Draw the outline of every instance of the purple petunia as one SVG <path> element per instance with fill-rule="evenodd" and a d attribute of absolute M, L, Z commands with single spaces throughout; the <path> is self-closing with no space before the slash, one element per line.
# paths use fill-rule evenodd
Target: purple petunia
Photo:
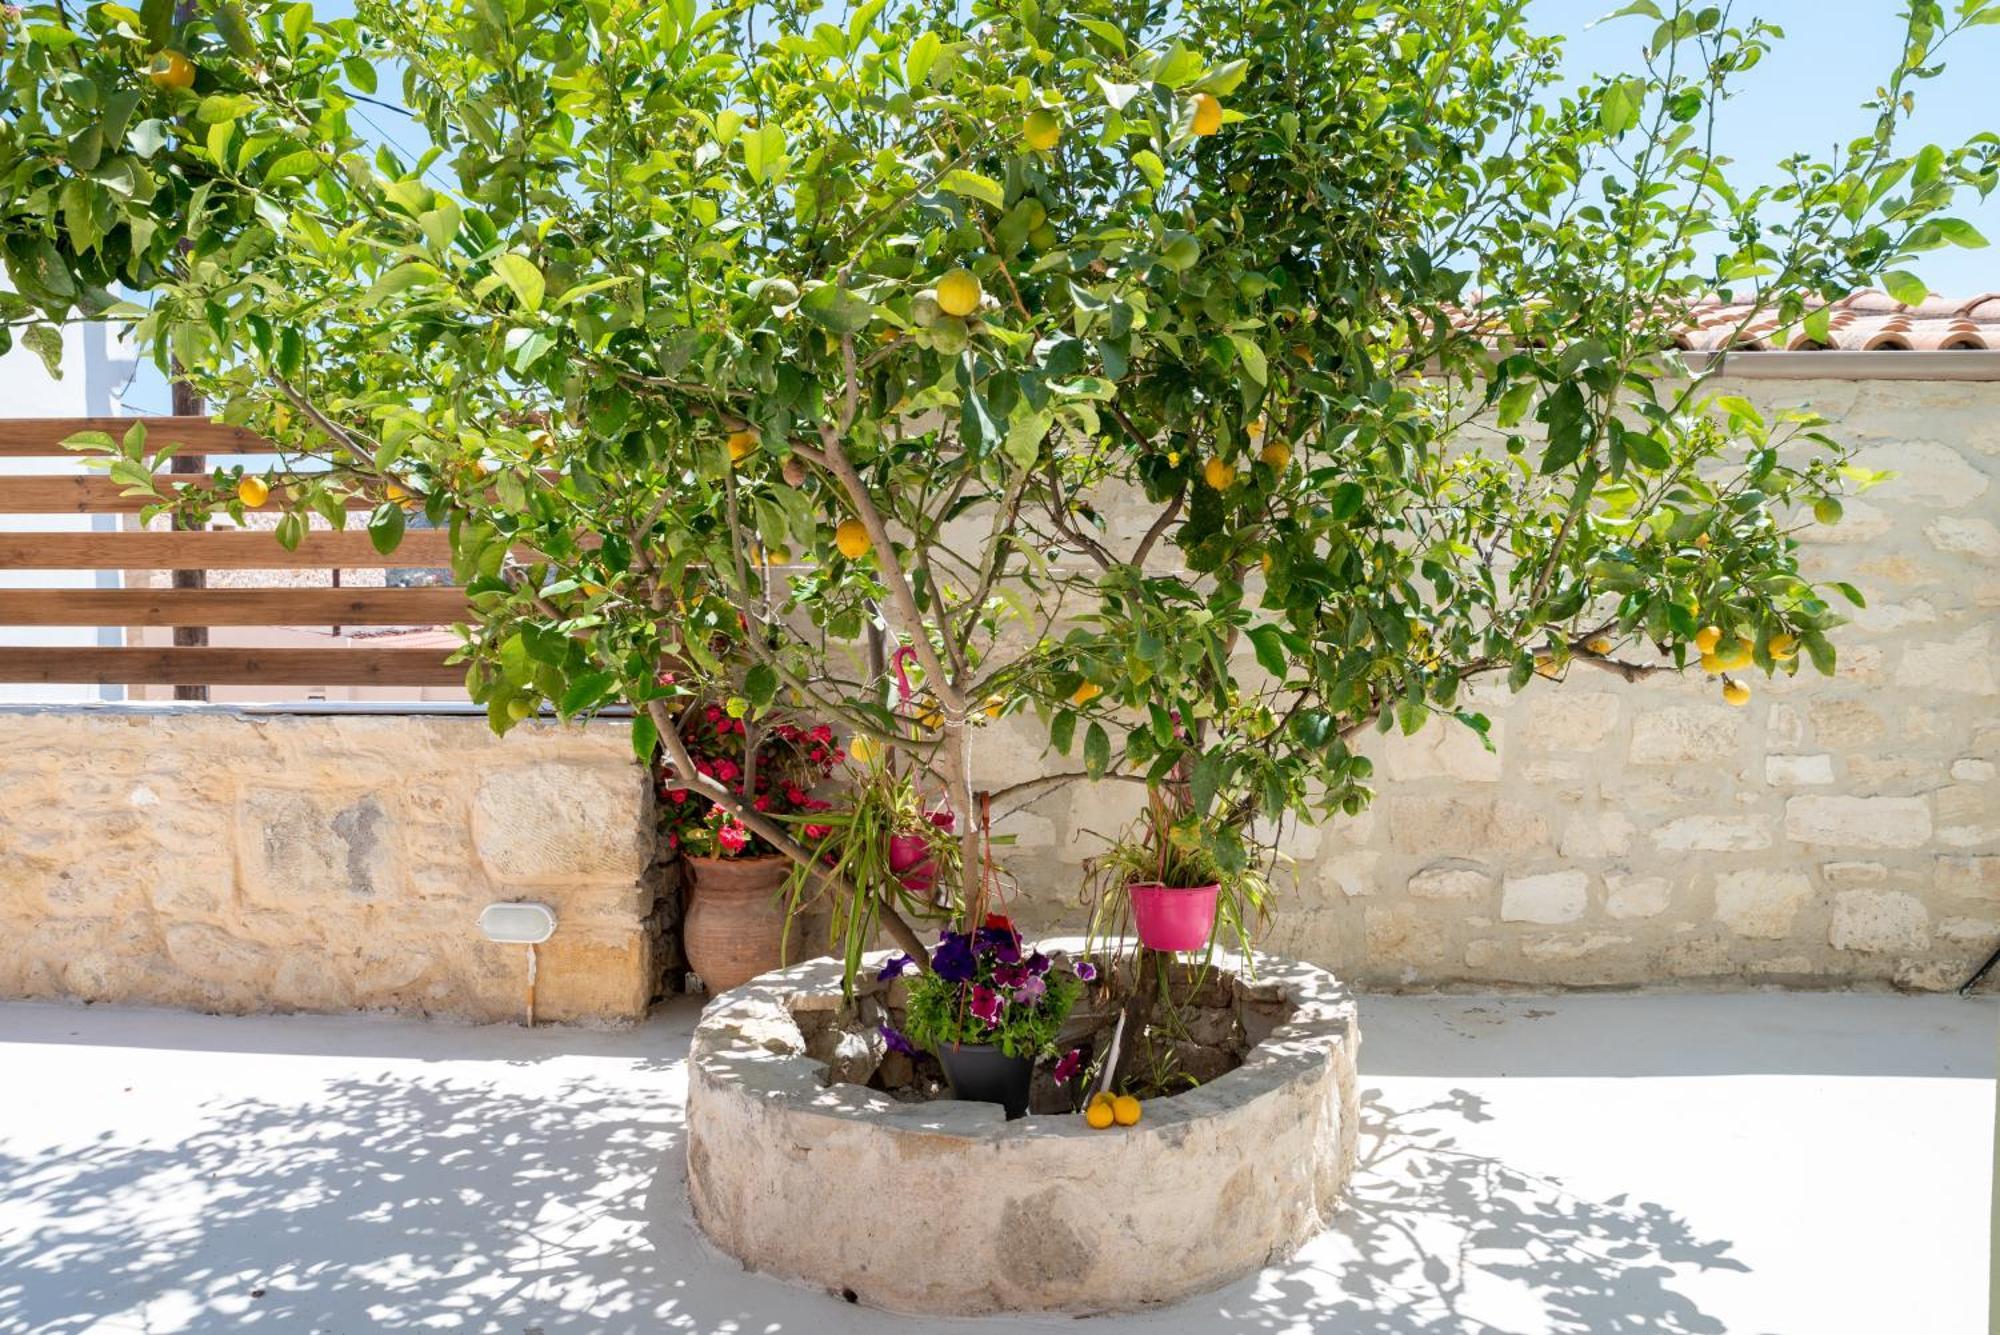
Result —
<path fill-rule="evenodd" d="M 1032 975 L 1039 976 L 1046 974 L 1052 965 L 1051 958 L 1038 950 L 1030 956 L 1026 964 L 1027 971 Z"/>
<path fill-rule="evenodd" d="M 891 1025 L 884 1023 L 879 1026 L 879 1031 L 888 1048 L 892 1051 L 912 1056 L 917 1055 L 918 1050 L 908 1038 Z"/>
<path fill-rule="evenodd" d="M 1061 1085 L 1074 1077 L 1082 1064 L 1083 1051 L 1080 1047 L 1072 1049 L 1060 1058 L 1053 1069 L 1052 1076 L 1055 1083 Z"/>
<path fill-rule="evenodd" d="M 1002 1006 L 1000 995 L 994 990 L 983 985 L 974 985 L 969 1008 L 972 1014 L 989 1025 L 998 1024 Z"/>
<path fill-rule="evenodd" d="M 1078 979 L 1085 982 L 1094 981 L 1098 975 L 1098 971 L 1094 965 L 1086 961 L 1078 961 L 1073 968 L 1073 972 Z"/>
<path fill-rule="evenodd" d="M 878 981 L 889 981 L 900 977 L 914 967 L 914 960 L 907 954 L 898 954 L 887 960 L 877 975 Z"/>
<path fill-rule="evenodd" d="M 1018 964 L 1004 964 L 995 968 L 993 975 L 995 984 L 1005 988 L 1018 988 L 1027 981 L 1030 975 L 1024 967 Z"/>
<path fill-rule="evenodd" d="M 932 970 L 940 979 L 950 982 L 966 982 L 974 976 L 976 969 L 971 938 L 961 933 L 945 932 L 941 943 L 932 954 Z"/>
<path fill-rule="evenodd" d="M 1023 978 L 1021 982 L 1014 986 L 1012 999 L 1015 1004 L 1032 1005 L 1040 1000 L 1046 992 L 1046 984 L 1041 977 L 1031 975 Z"/>

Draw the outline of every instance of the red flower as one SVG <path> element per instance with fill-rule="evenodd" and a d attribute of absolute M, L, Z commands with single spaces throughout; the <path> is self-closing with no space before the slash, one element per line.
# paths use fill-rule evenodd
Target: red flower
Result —
<path fill-rule="evenodd" d="M 677 804 L 687 801 L 689 795 L 688 790 L 682 788 L 669 790 L 665 795 L 668 801 Z"/>
<path fill-rule="evenodd" d="M 1003 914 L 991 913 L 986 916 L 983 925 L 987 929 L 1004 931 L 1012 933 L 1015 929 L 1009 918 Z"/>
<path fill-rule="evenodd" d="M 727 822 L 718 828 L 716 839 L 719 846 L 731 854 L 741 853 L 750 840 L 747 831 L 741 826 L 732 822 Z"/>

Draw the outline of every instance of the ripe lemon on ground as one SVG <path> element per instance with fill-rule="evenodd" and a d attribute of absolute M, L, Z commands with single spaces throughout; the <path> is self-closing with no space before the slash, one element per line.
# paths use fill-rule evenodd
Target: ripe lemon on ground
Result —
<path fill-rule="evenodd" d="M 1046 108 L 1037 108 L 1029 113 L 1024 122 L 1024 139 L 1030 148 L 1040 151 L 1052 150 L 1061 139 L 1063 132 L 1062 122 L 1056 113 Z"/>
<path fill-rule="evenodd" d="M 1217 491 L 1226 491 L 1235 483 L 1237 470 L 1218 456 L 1210 458 L 1203 466 L 1203 477 L 1208 486 Z"/>
<path fill-rule="evenodd" d="M 1115 1120 L 1115 1113 L 1110 1103 L 1093 1099 L 1085 1111 L 1086 1123 L 1093 1129 L 1101 1130 L 1109 1128 Z"/>
<path fill-rule="evenodd" d="M 1798 638 L 1790 633 L 1780 633 L 1771 637 L 1768 643 L 1768 651 L 1773 659 L 1781 661 L 1789 659 L 1796 655 L 1798 646 Z"/>
<path fill-rule="evenodd" d="M 1130 1126 L 1138 1123 L 1141 1117 L 1141 1103 L 1136 1097 L 1126 1094 L 1117 1096 L 1113 1102 L 1113 1112 L 1116 1123 L 1122 1126 Z"/>
<path fill-rule="evenodd" d="M 731 463 L 739 462 L 755 451 L 759 443 L 759 435 L 754 431 L 746 429 L 731 432 L 726 440 Z"/>
<path fill-rule="evenodd" d="M 936 302 L 943 313 L 955 317 L 966 317 L 977 310 L 984 295 L 979 279 L 967 269 L 957 267 L 939 280 L 936 289 Z"/>
<path fill-rule="evenodd" d="M 1290 449 L 1284 442 L 1274 441 L 1264 446 L 1260 454 L 1260 460 L 1274 471 L 1281 474 L 1285 472 L 1291 459 Z"/>
<path fill-rule="evenodd" d="M 1095 683 L 1086 681 L 1077 687 L 1070 697 L 1071 705 L 1082 706 L 1103 693 L 1103 688 Z"/>
<path fill-rule="evenodd" d="M 870 550 L 871 542 L 865 526 L 858 519 L 850 518 L 843 521 L 837 528 L 835 538 L 837 548 L 843 556 L 851 560 L 858 559 Z"/>
<path fill-rule="evenodd" d="M 1747 685 L 1728 679 L 1724 684 L 1722 693 L 1724 701 L 1730 705 L 1740 707 L 1747 704 L 1751 696 L 1751 690 Z"/>
<path fill-rule="evenodd" d="M 237 496 L 245 505 L 254 508 L 262 506 L 269 498 L 270 488 L 262 478 L 254 476 L 244 476 L 239 481 L 237 488 Z"/>
<path fill-rule="evenodd" d="M 195 80 L 195 67 L 186 55 L 178 51 L 164 50 L 153 55 L 147 71 L 149 80 L 157 87 L 176 91 L 189 89 Z"/>
<path fill-rule="evenodd" d="M 1694 643 L 1699 650 L 1704 653 L 1712 652 L 1721 639 L 1722 632 L 1719 626 L 1709 625 L 1701 628 L 1694 637 Z"/>
<path fill-rule="evenodd" d="M 1194 112 L 1191 130 L 1196 136 L 1207 136 L 1216 133 L 1221 126 L 1223 110 L 1219 100 L 1206 92 L 1197 94 L 1194 100 Z"/>

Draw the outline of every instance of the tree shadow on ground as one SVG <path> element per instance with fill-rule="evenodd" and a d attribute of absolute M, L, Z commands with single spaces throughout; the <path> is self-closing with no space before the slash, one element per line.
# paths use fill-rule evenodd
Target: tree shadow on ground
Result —
<path fill-rule="evenodd" d="M 1329 1235 L 1249 1287 L 1270 1328 L 1414 1335 L 1585 1334 L 1707 1335 L 1727 1328 L 1671 1286 L 1681 1269 L 1748 1271 L 1723 1241 L 1701 1239 L 1672 1209 L 1622 1195 L 1595 1201 L 1570 1192 L 1561 1182 L 1460 1147 L 1459 1126 L 1493 1120 L 1480 1096 L 1456 1089 L 1429 1104 L 1396 1109 L 1376 1089 L 1364 1093 L 1360 1155 L 1344 1208 Z"/>
<path fill-rule="evenodd" d="M 510 1061 L 441 1069 L 411 1066 L 370 1078 L 331 1078 L 289 1097 L 215 1097 L 184 1137 L 0 1147 L 0 1333 L 140 1329 L 347 1332 L 433 1329 L 516 1333 L 678 1330 L 849 1335 L 928 1332 L 950 1323 L 893 1317 L 746 1272 L 708 1248 L 687 1220 L 679 1052 L 634 1053 L 594 1075 L 535 1078 Z M 1459 1143 L 1464 1130 L 1492 1118 L 1477 1095 L 1457 1091 L 1422 1106 L 1399 1107 L 1372 1091 L 1364 1107 L 1361 1161 L 1335 1230 L 1260 1275 L 1178 1305 L 1092 1323 L 1092 1330 L 1349 1332 L 1478 1335 L 1541 1333 L 1704 1335 L 1724 1327 L 1672 1287 L 1679 1272 L 1743 1267 L 1724 1242 L 1700 1239 L 1666 1206 L 1619 1197 L 1595 1201 Z M 1074 1330 L 1069 1318 L 970 1322 L 984 1331 Z M 885 1182 L 884 1209 L 939 1209 L 942 1203 L 900 1200 Z"/>

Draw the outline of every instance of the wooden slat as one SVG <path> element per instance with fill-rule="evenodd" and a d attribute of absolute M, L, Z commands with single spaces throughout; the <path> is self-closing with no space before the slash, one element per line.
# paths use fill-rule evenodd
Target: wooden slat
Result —
<path fill-rule="evenodd" d="M 0 647 L 0 681 L 46 684 L 416 686 L 463 686 L 465 667 L 444 664 L 445 653 L 436 649 L 350 647 L 346 648 L 272 649 L 215 647 L 195 648 L 136 648 Z"/>
<path fill-rule="evenodd" d="M 135 421 L 144 420 L 148 429 L 147 449 L 149 454 L 171 444 L 180 455 L 267 454 L 278 451 L 275 444 L 240 427 L 224 425 L 201 417 L 160 417 L 0 418 L 0 457 L 83 457 L 61 445 L 62 440 L 84 431 L 104 431 L 119 441 Z"/>
<path fill-rule="evenodd" d="M 144 495 L 124 497 L 125 485 L 102 475 L 0 475 L 0 514 L 135 513 L 157 501 Z M 285 488 L 274 486 L 264 505 L 245 509 L 277 510 L 285 504 Z M 366 510 L 372 508 L 369 502 L 357 499 L 348 501 L 349 510 Z M 176 485 L 164 480 L 168 475 L 161 474 L 160 492 L 165 497 Z"/>
<path fill-rule="evenodd" d="M 220 530 L 195 532 L 167 531 L 0 533 L 0 569 L 41 570 L 108 569 L 262 569 L 419 567 L 446 568 L 450 565 L 449 537 L 443 530 L 410 530 L 393 555 L 379 556 L 365 531 L 310 531 L 295 551 L 284 550 L 269 531 Z"/>
<path fill-rule="evenodd" d="M 264 626 L 273 625 L 336 626 L 445 625 L 468 618 L 463 591 L 447 587 L 422 588 L 156 589 L 56 589 L 0 590 L 0 626 Z"/>

